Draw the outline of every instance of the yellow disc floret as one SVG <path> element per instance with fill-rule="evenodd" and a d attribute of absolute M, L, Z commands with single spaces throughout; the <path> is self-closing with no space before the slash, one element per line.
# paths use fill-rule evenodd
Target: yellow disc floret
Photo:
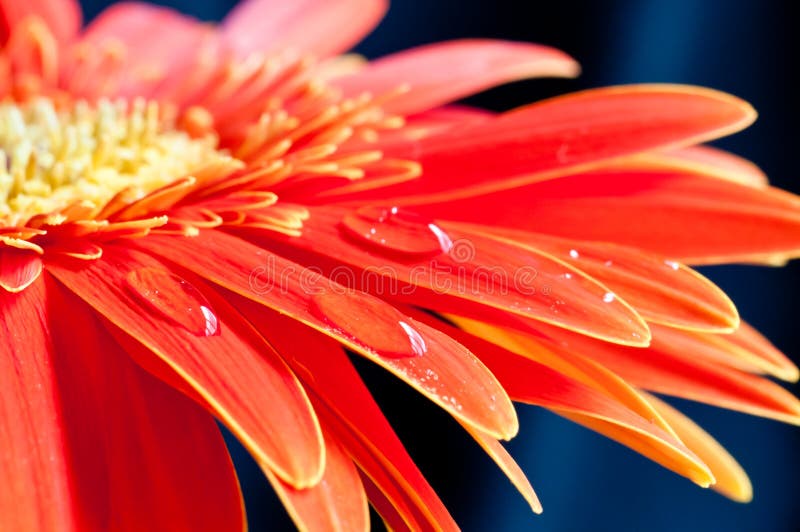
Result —
<path fill-rule="evenodd" d="M 101 101 L 92 105 L 81 101 L 64 110 L 56 109 L 51 101 L 40 99 L 24 104 L 0 103 L 0 225 L 14 225 L 34 215 L 56 212 L 79 200 L 101 206 L 123 189 L 130 189 L 143 195 L 224 157 L 216 148 L 218 140 L 212 134 L 198 139 L 174 127 L 174 121 L 153 102 Z"/>

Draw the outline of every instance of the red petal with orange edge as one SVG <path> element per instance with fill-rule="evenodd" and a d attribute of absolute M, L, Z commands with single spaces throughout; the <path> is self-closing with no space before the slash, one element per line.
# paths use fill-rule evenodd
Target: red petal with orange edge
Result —
<path fill-rule="evenodd" d="M 237 435 L 258 461 L 267 465 L 283 480 L 298 487 L 307 487 L 317 482 L 322 474 L 323 460 L 322 439 L 314 413 L 300 384 L 282 360 L 263 340 L 223 299 L 200 281 L 188 276 L 188 281 L 165 274 L 157 276 L 152 287 L 130 285 L 130 275 L 146 271 L 169 271 L 157 261 L 139 252 L 107 246 L 102 260 L 81 264 L 79 271 L 58 263 L 48 264 L 49 270 L 57 279 L 113 323 L 147 348 L 143 351 L 173 370 L 164 380 L 181 380 L 202 399 L 207 407 Z M 150 371 L 158 365 L 144 360 L 143 365 Z M 268 408 L 278 403 L 282 408 Z"/>
<path fill-rule="evenodd" d="M 313 54 L 318 57 L 325 57 L 346 51 L 356 44 L 376 26 L 388 8 L 387 0 L 340 0 L 333 2 L 326 0 L 294 0 L 290 2 L 270 0 L 246 0 L 237 5 L 222 22 L 221 39 L 240 54 L 272 52 L 283 49 L 295 49 Z"/>
<path fill-rule="evenodd" d="M 86 529 L 142 530 L 155 529 L 184 530 L 242 530 L 245 519 L 237 479 L 224 442 L 213 418 L 186 398 L 145 372 L 130 360 L 83 304 L 72 296 L 61 295 L 63 288 L 50 286 L 50 294 L 56 295 L 50 305 L 56 349 L 63 355 L 55 360 L 66 425 L 70 440 L 69 449 L 79 472 L 74 486 L 87 519 Z"/>
<path fill-rule="evenodd" d="M 687 146 L 733 133 L 752 123 L 756 114 L 747 103 L 729 95 L 707 89 L 672 85 L 637 85 L 590 90 L 559 97 L 503 114 L 491 121 L 407 145 L 406 149 L 393 149 L 388 152 L 393 157 L 406 157 L 419 162 L 424 170 L 423 176 L 410 182 L 384 188 L 377 192 L 354 193 L 347 198 L 402 198 L 403 203 L 430 203 L 509 189 L 593 167 L 609 160 L 645 151 L 662 150 Z M 488 201 L 483 203 L 484 209 L 493 203 Z"/>
<path fill-rule="evenodd" d="M 52 361 L 57 358 L 50 340 L 50 331 L 47 325 L 44 281 L 41 279 L 19 294 L 0 293 L 0 306 L 3 318 L 0 322 L 0 449 L 0 481 L 3 485 L 0 495 L 0 512 L 4 528 L 11 530 L 82 530 L 83 526 L 74 510 L 71 471 L 65 451 L 68 447 L 64 426 L 63 413 L 57 397 L 57 387 Z"/>
<path fill-rule="evenodd" d="M 341 444 L 327 431 L 323 431 L 326 450 L 325 472 L 319 484 L 313 487 L 302 490 L 293 488 L 274 476 L 268 469 L 263 470 L 298 528 L 302 530 L 315 530 L 368 531 L 370 525 L 367 498 L 357 469 Z"/>
<path fill-rule="evenodd" d="M 8 292 L 16 293 L 22 291 L 36 280 L 42 272 L 42 264 L 41 255 L 31 250 L 18 250 L 8 246 L 4 246 L 0 242 L 0 288 Z"/>
<path fill-rule="evenodd" d="M 218 232 L 207 231 L 192 239 L 148 237 L 137 245 L 193 271 L 199 275 L 242 296 L 285 314 L 331 337 L 393 373 L 457 418 L 499 438 L 509 439 L 518 431 L 518 422 L 511 402 L 495 378 L 468 350 L 437 330 L 407 317 L 382 300 L 332 282 L 323 276 L 237 238 Z M 425 375 L 436 373 L 441 382 L 433 383 Z"/>
<path fill-rule="evenodd" d="M 0 0 L 0 43 L 4 43 L 14 26 L 30 16 L 40 17 L 47 25 L 50 30 L 59 41 L 66 42 L 72 39 L 80 30 L 82 16 L 79 2 L 72 0 L 29 0 L 25 1 L 13 0 Z"/>
<path fill-rule="evenodd" d="M 467 96 L 498 85 L 518 80 L 535 77 L 575 77 L 579 70 L 578 64 L 565 53 L 549 47 L 527 43 L 474 39 L 465 39 L 427 45 L 400 52 L 371 62 L 362 70 L 355 74 L 334 80 L 333 84 L 343 89 L 345 94 L 355 96 L 363 92 L 380 95 L 408 85 L 408 91 L 388 101 L 384 108 L 389 112 L 403 115 L 419 113 L 458 100 Z"/>
<path fill-rule="evenodd" d="M 418 207 L 413 210 L 444 219 L 453 219 L 543 233 L 574 239 L 606 241 L 634 247 L 687 263 L 710 263 L 747 261 L 757 254 L 800 254 L 800 199 L 793 195 L 773 188 L 758 189 L 718 179 L 673 172 L 637 171 L 610 168 L 529 185 L 521 188 L 448 203 Z"/>
<path fill-rule="evenodd" d="M 674 327 L 703 331 L 729 332 L 740 324 L 737 310 L 727 295 L 710 281 L 695 271 L 683 265 L 658 255 L 611 243 L 569 240 L 538 234 L 476 226 L 471 230 L 483 231 L 519 242 L 527 246 L 549 254 L 572 265 L 603 284 L 633 307 L 648 322 L 662 323 Z"/>
<path fill-rule="evenodd" d="M 608 289 L 567 264 L 535 250 L 496 240 L 481 234 L 448 228 L 445 232 L 425 219 L 413 224 L 391 222 L 391 216 L 399 217 L 403 210 L 354 225 L 350 218 L 356 216 L 344 209 L 316 207 L 310 209 L 311 217 L 305 221 L 302 236 L 290 238 L 279 236 L 269 246 L 299 260 L 305 260 L 333 276 L 342 275 L 341 263 L 353 266 L 345 280 L 353 287 L 440 311 L 482 316 L 489 310 L 502 316 L 510 314 L 542 321 L 614 342 L 645 346 L 650 337 L 647 326 L 634 310 L 620 298 L 610 298 Z"/>
<path fill-rule="evenodd" d="M 655 392 L 698 401 L 721 407 L 795 424 L 800 424 L 800 401 L 787 391 L 769 380 L 743 372 L 703 355 L 702 351 L 686 351 L 686 342 L 678 342 L 675 337 L 682 331 L 665 328 L 672 336 L 655 333 L 650 348 L 631 348 L 613 345 L 543 325 L 540 331 L 550 338 L 544 345 L 555 352 L 579 353 L 600 363 L 616 373 L 633 385 Z"/>
<path fill-rule="evenodd" d="M 240 305 L 252 321 L 263 324 L 270 332 L 270 341 L 293 368 L 309 390 L 310 396 L 325 425 L 345 448 L 359 467 L 379 486 L 410 526 L 419 522 L 450 529 L 455 526 L 446 509 L 409 457 L 349 360 L 337 343 L 321 335 L 311 333 L 300 323 L 250 302 L 242 300 Z"/>

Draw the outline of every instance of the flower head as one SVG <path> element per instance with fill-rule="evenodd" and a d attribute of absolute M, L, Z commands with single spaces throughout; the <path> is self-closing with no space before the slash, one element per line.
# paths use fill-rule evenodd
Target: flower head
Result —
<path fill-rule="evenodd" d="M 734 459 L 701 428 L 650 392 L 686 398 L 798 424 L 800 402 L 763 375 L 797 381 L 798 369 L 741 319 L 725 294 L 685 264 L 787 261 L 800 250 L 800 199 L 772 188 L 753 164 L 702 144 L 751 124 L 756 113 L 742 100 L 712 90 L 666 84 L 617 87 L 571 94 L 498 115 L 447 104 L 485 88 L 527 77 L 577 75 L 576 63 L 558 50 L 527 44 L 472 39 L 426 46 L 370 62 L 343 53 L 376 24 L 387 7 L 381 0 L 244 1 L 218 26 L 204 25 L 165 8 L 119 3 L 81 30 L 79 8 L 70 0 L 1 1 L 0 6 L 0 307 L 2 313 L 0 357 L 0 524 L 8 529 L 238 529 L 245 523 L 237 480 L 214 418 L 224 424 L 256 459 L 298 526 L 309 530 L 368 528 L 368 501 L 393 529 L 456 528 L 450 516 L 404 449 L 350 362 L 346 350 L 382 366 L 452 415 L 501 467 L 537 513 L 542 509 L 530 484 L 498 440 L 513 438 L 519 427 L 512 400 L 542 406 L 619 442 L 693 481 L 740 501 L 751 498 L 750 481 Z"/>

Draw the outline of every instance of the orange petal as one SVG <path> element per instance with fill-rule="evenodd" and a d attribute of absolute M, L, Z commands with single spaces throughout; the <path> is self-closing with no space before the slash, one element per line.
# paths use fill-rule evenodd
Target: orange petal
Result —
<path fill-rule="evenodd" d="M 761 188 L 768 186 L 768 179 L 762 170 L 752 162 L 728 152 L 710 146 L 698 145 L 662 152 L 654 152 L 633 157 L 629 162 L 630 166 L 642 169 L 646 168 L 687 172 L 709 177 L 715 177 L 743 185 Z"/>
<path fill-rule="evenodd" d="M 478 196 L 494 191 L 513 189 L 529 183 L 550 179 L 594 167 L 610 160 L 646 151 L 667 150 L 694 144 L 736 132 L 753 122 L 756 114 L 747 103 L 724 93 L 693 87 L 669 85 L 638 85 L 589 90 L 544 101 L 499 116 L 492 120 L 389 151 L 390 156 L 411 158 L 422 165 L 424 173 L 419 179 L 381 189 L 379 193 L 368 191 L 351 197 L 371 198 L 378 194 L 383 198 L 395 198 L 394 204 L 431 203 Z M 485 199 L 481 205 L 485 210 L 492 202 Z M 503 203 L 493 203 L 501 208 Z"/>
<path fill-rule="evenodd" d="M 720 364 L 721 353 L 707 353 L 703 342 L 691 340 L 696 333 L 654 326 L 654 335 L 650 348 L 632 348 L 605 343 L 559 329 L 542 325 L 540 331 L 550 340 L 542 340 L 547 348 L 556 353 L 579 353 L 600 363 L 635 386 L 656 392 L 698 401 L 751 414 L 800 425 L 800 401 L 785 389 L 766 379 L 732 368 L 730 363 Z"/>
<path fill-rule="evenodd" d="M 692 330 L 715 332 L 731 332 L 739 326 L 740 320 L 735 306 L 725 293 L 706 278 L 690 268 L 661 256 L 610 243 L 598 242 L 576 241 L 537 234 L 474 226 L 473 230 L 489 232 L 549 254 L 572 265 L 603 284 L 633 307 L 646 321 Z"/>
<path fill-rule="evenodd" d="M 299 529 L 311 531 L 368 531 L 370 525 L 367 498 L 357 469 L 341 444 L 328 431 L 322 431 L 325 439 L 326 455 L 325 472 L 321 480 L 316 486 L 301 490 L 296 489 L 281 481 L 268 469 L 263 470 L 290 515 Z"/>
<path fill-rule="evenodd" d="M 483 449 L 496 463 L 529 504 L 533 512 L 539 514 L 543 511 L 542 506 L 533 488 L 522 470 L 505 449 L 497 440 L 471 428 L 464 427 Z"/>
<path fill-rule="evenodd" d="M 573 175 L 476 198 L 413 209 L 425 215 L 541 233 L 572 239 L 613 242 L 661 255 L 676 261 L 692 264 L 750 261 L 756 256 L 786 258 L 800 254 L 800 198 L 775 188 L 757 188 L 741 185 L 725 180 L 672 171 L 632 171 L 623 164 L 582 174 Z"/>
<path fill-rule="evenodd" d="M 246 519 L 235 473 L 219 429 L 211 416 L 189 400 L 138 367 L 104 330 L 101 324 L 84 304 L 58 286 L 49 286 L 51 319 L 57 353 L 63 354 L 55 361 L 67 430 L 70 440 L 69 451 L 78 472 L 73 486 L 86 517 L 85 530 L 111 529 L 125 531 L 156 529 L 183 530 L 242 530 Z"/>
<path fill-rule="evenodd" d="M 661 428 L 656 422 L 655 415 L 646 418 L 630 408 L 617 397 L 609 395 L 607 387 L 599 389 L 582 383 L 547 366 L 508 351 L 475 336 L 464 337 L 467 333 L 447 331 L 472 347 L 495 373 L 514 400 L 542 406 L 619 442 L 673 471 L 688 478 L 701 486 L 708 486 L 713 483 L 713 476 L 703 462 L 688 449 L 671 433 Z"/>
<path fill-rule="evenodd" d="M 322 58 L 346 51 L 358 42 L 376 26 L 388 8 L 387 0 L 341 0 L 334 2 L 323 0 L 294 0 L 290 2 L 277 2 L 273 0 L 246 0 L 237 5 L 224 19 L 221 29 L 221 39 L 240 54 L 272 52 L 283 49 L 296 49 Z"/>
<path fill-rule="evenodd" d="M 323 473 L 324 448 L 318 423 L 302 387 L 283 361 L 222 297 L 191 276 L 177 277 L 149 256 L 122 248 L 107 246 L 103 258 L 76 270 L 59 263 L 48 264 L 49 271 L 60 281 L 120 329 L 141 343 L 142 348 L 136 351 L 138 362 L 168 381 L 179 380 L 237 435 L 258 461 L 269 466 L 282 480 L 301 488 L 316 484 Z M 143 269 L 161 271 L 163 275 L 151 275 L 152 284 L 142 284 L 139 275 Z M 131 284 L 131 275 L 135 275 L 136 283 Z M 282 408 L 267 408 L 278 403 Z"/>
<path fill-rule="evenodd" d="M 44 282 L 41 278 L 19 294 L 0 293 L 0 306 L 3 318 L 0 322 L 0 447 L 4 450 L 0 454 L 0 481 L 3 485 L 0 495 L 0 512 L 4 528 L 11 530 L 78 530 L 83 529 L 74 508 L 70 466 L 65 451 L 67 444 L 62 411 L 58 400 L 56 379 L 52 367 L 55 356 L 47 323 Z"/>
<path fill-rule="evenodd" d="M 499 438 L 509 439 L 518 431 L 518 422 L 511 402 L 494 377 L 468 350 L 437 330 L 405 316 L 382 300 L 334 283 L 313 270 L 309 270 L 240 239 L 219 232 L 207 231 L 192 239 L 150 237 L 138 245 L 192 270 L 205 278 L 249 299 L 285 314 L 330 337 L 388 370 L 457 418 Z M 440 378 L 436 383 L 427 377 L 433 374 Z"/>
<path fill-rule="evenodd" d="M 402 86 L 408 86 L 409 90 L 387 102 L 385 109 L 390 112 L 404 115 L 418 113 L 446 104 L 495 86 L 518 80 L 535 77 L 575 77 L 579 71 L 579 65 L 567 55 L 553 48 L 533 44 L 479 39 L 465 39 L 427 45 L 400 52 L 371 62 L 363 69 L 352 75 L 334 80 L 334 84 L 342 88 L 346 94 L 355 96 L 365 91 L 374 94 L 388 93 Z"/>
<path fill-rule="evenodd" d="M 746 473 L 734 458 L 711 436 L 686 416 L 671 406 L 652 395 L 648 395 L 648 400 L 670 424 L 675 430 L 683 442 L 706 463 L 716 479 L 716 483 L 711 488 L 737 502 L 751 502 L 753 493 L 750 481 Z"/>
<path fill-rule="evenodd" d="M 414 217 L 412 212 L 406 216 L 403 209 L 361 209 L 353 215 L 341 208 L 309 208 L 311 215 L 304 223 L 303 234 L 296 238 L 281 238 L 281 252 L 305 260 L 352 287 L 381 294 L 439 311 L 485 316 L 487 312 L 504 317 L 509 314 L 539 320 L 613 342 L 644 346 L 650 340 L 647 325 L 632 308 L 602 285 L 558 259 L 512 242 L 501 242 L 484 235 L 430 222 L 425 218 Z M 342 272 L 342 263 L 352 267 Z"/>

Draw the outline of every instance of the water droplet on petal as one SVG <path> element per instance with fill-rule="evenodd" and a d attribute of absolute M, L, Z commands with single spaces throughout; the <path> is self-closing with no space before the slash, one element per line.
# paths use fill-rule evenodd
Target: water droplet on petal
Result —
<path fill-rule="evenodd" d="M 603 297 L 603 301 L 606 303 L 612 303 L 616 298 L 615 294 L 611 292 L 606 292 Z"/>
<path fill-rule="evenodd" d="M 679 269 L 680 265 L 678 262 L 669 260 L 665 260 L 667 261 L 664 261 L 666 265 L 672 269 L 677 271 Z"/>
<path fill-rule="evenodd" d="M 432 255 L 449 252 L 453 245 L 452 241 L 445 231 L 429 220 L 415 213 L 396 207 L 385 207 L 367 206 L 359 209 L 343 218 L 341 224 L 347 234 L 362 243 L 377 247 L 391 252 L 415 255 Z"/>
<path fill-rule="evenodd" d="M 416 357 L 424 355 L 428 348 L 425 340 L 413 324 L 413 320 L 405 316 L 390 305 L 374 297 L 358 292 L 351 292 L 344 294 L 326 292 L 312 296 L 311 310 L 318 317 L 343 333 L 355 342 L 375 351 L 379 355 L 390 358 Z"/>
<path fill-rule="evenodd" d="M 219 322 L 217 317 L 208 301 L 196 288 L 181 277 L 159 268 L 142 268 L 130 272 L 126 277 L 126 281 L 133 294 L 145 302 L 149 308 L 166 318 L 198 336 L 209 336 L 218 335 L 220 331 Z"/>
<path fill-rule="evenodd" d="M 579 252 L 576 250 L 575 249 L 571 249 L 569 252 L 569 256 L 573 259 L 578 259 L 580 256 Z"/>

